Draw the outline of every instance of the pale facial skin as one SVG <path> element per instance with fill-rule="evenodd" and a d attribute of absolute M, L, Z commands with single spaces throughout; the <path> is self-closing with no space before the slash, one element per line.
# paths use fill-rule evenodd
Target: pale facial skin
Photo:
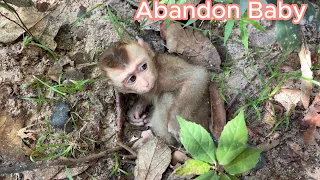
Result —
<path fill-rule="evenodd" d="M 128 54 L 129 59 L 129 63 L 123 68 L 106 68 L 106 72 L 108 72 L 108 75 L 112 77 L 117 77 L 113 83 L 116 86 L 125 88 L 129 93 L 144 94 L 150 92 L 154 87 L 156 79 L 156 74 L 153 73 L 156 71 L 152 71 L 154 65 L 151 62 L 153 57 L 150 57 L 147 51 L 142 46 L 139 42 L 138 44 L 130 44 L 126 47 Z"/>

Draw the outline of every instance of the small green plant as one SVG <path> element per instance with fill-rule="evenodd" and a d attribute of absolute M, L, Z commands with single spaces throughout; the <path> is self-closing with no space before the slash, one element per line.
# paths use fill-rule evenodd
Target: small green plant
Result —
<path fill-rule="evenodd" d="M 78 24 L 80 22 L 89 14 L 94 10 L 104 5 L 103 3 L 99 4 L 98 4 L 89 10 L 87 11 L 79 17 L 73 22 L 70 24 L 74 25 Z"/>
<path fill-rule="evenodd" d="M 61 83 L 62 73 L 59 77 L 58 84 L 56 85 L 52 85 L 46 82 L 35 76 L 33 81 L 29 83 L 22 85 L 22 88 L 25 88 L 29 86 L 32 88 L 36 89 L 38 94 L 37 97 L 22 97 L 22 99 L 27 100 L 36 101 L 38 104 L 37 111 L 39 111 L 41 107 L 41 106 L 44 102 L 48 102 L 57 101 L 53 99 L 44 98 L 47 91 L 48 90 L 52 91 L 58 94 L 59 96 L 64 97 L 68 94 L 73 94 L 77 92 L 77 91 L 81 91 L 84 90 L 85 83 L 86 84 L 91 82 L 95 82 L 97 80 L 92 80 L 88 79 L 79 81 L 76 81 L 72 80 L 70 84 L 66 83 Z"/>
<path fill-rule="evenodd" d="M 38 139 L 36 143 L 36 150 L 31 153 L 30 155 L 30 159 L 32 162 L 39 161 L 54 159 L 63 156 L 67 157 L 70 153 L 74 155 L 74 150 L 76 145 L 72 142 L 70 138 L 69 138 L 65 135 L 60 135 L 53 132 L 50 124 L 47 117 L 46 116 L 47 126 L 47 132 L 41 135 Z M 50 144 L 44 142 L 49 137 L 61 142 L 63 143 L 54 144 Z"/>
<path fill-rule="evenodd" d="M 135 36 L 127 29 L 125 25 L 133 25 L 134 23 L 128 20 L 122 19 L 117 17 L 113 12 L 114 11 L 119 14 L 121 13 L 116 9 L 110 5 L 107 6 L 108 17 L 106 17 L 106 19 L 111 21 L 113 25 L 113 26 L 117 33 L 120 39 L 124 38 L 123 37 L 123 32 L 122 34 L 121 30 L 130 36 L 130 37 L 135 38 Z"/>
<path fill-rule="evenodd" d="M 119 158 L 117 153 L 114 153 L 115 159 L 115 165 L 112 171 L 109 175 L 109 177 L 113 176 L 114 175 L 118 172 L 120 172 L 126 175 L 127 176 L 129 176 L 129 173 L 123 170 L 119 167 Z"/>
<path fill-rule="evenodd" d="M 244 116 L 244 112 L 240 111 L 238 115 L 225 126 L 219 141 L 218 147 L 217 149 L 209 133 L 201 126 L 185 120 L 178 116 L 177 118 L 181 127 L 181 141 L 187 151 L 194 159 L 187 160 L 184 165 L 181 166 L 174 171 L 175 174 L 183 176 L 191 174 L 200 175 L 196 180 L 217 179 L 234 179 L 238 179 L 236 175 L 246 172 L 253 168 L 257 163 L 263 149 L 258 149 L 247 146 L 248 134 L 246 127 Z"/>
<path fill-rule="evenodd" d="M 258 22 L 253 20 L 249 20 L 247 16 L 247 13 L 245 13 L 242 17 L 240 21 L 239 22 L 239 27 L 241 32 L 242 42 L 244 45 L 247 53 L 249 50 L 249 44 L 248 42 L 249 38 L 247 28 L 247 24 L 252 24 L 254 27 L 262 32 L 265 32 L 265 30 Z M 235 20 L 228 20 L 226 26 L 225 25 L 224 38 L 225 45 L 230 36 L 235 23 Z"/>
<path fill-rule="evenodd" d="M 73 180 L 73 178 L 70 172 L 69 168 L 65 167 L 66 173 L 69 180 Z"/>
<path fill-rule="evenodd" d="M 48 52 L 52 57 L 57 64 L 58 61 L 57 56 L 55 52 L 48 47 L 39 43 L 35 41 L 34 42 L 34 37 L 32 36 L 27 36 L 25 37 L 24 38 L 22 44 L 23 48 L 30 44 L 33 45 L 37 46 Z"/>

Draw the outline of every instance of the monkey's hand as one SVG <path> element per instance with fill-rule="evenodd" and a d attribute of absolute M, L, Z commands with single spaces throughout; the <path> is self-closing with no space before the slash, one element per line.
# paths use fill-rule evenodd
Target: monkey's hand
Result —
<path fill-rule="evenodd" d="M 128 112 L 130 123 L 136 126 L 144 126 L 147 122 L 146 116 L 147 117 L 145 113 L 146 106 L 145 106 L 141 104 L 137 104 Z"/>

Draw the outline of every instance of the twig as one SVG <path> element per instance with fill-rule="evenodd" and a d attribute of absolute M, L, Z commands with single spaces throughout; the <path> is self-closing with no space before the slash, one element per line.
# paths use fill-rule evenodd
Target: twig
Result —
<path fill-rule="evenodd" d="M 24 165 L 17 164 L 13 166 L 7 167 L 9 166 L 0 166 L 0 175 L 3 174 L 19 173 L 19 172 L 37 169 L 41 169 L 56 166 L 65 166 L 80 165 L 85 164 L 104 157 L 114 154 L 112 153 L 120 150 L 124 148 L 120 147 L 117 147 L 112 149 L 111 149 L 89 156 L 77 159 L 62 159 L 50 161 L 45 161 L 32 163 L 22 164 Z"/>
<path fill-rule="evenodd" d="M 18 23 L 8 17 L 2 13 L 0 11 L 0 15 L 12 22 L 16 24 L 21 28 L 27 32 L 25 28 Z"/>
<path fill-rule="evenodd" d="M 137 153 L 131 148 L 127 145 L 120 141 L 116 141 L 116 144 L 121 147 L 123 148 L 132 154 L 132 155 L 137 156 Z"/>
<path fill-rule="evenodd" d="M 118 92 L 115 88 L 116 105 L 117 119 L 116 117 L 117 127 L 117 140 L 119 141 L 123 141 L 123 131 L 124 119 L 123 102 L 124 102 L 123 99 L 123 94 Z"/>
<path fill-rule="evenodd" d="M 17 17 L 24 28 L 23 28 L 28 34 L 34 38 L 35 38 L 31 32 L 29 30 L 25 24 L 24 24 L 19 15 L 14 8 L 11 7 L 6 1 L 7 0 L 3 0 L 4 2 L 8 7 L 9 8 L 12 10 Z M 17 22 L 16 24 L 18 24 Z"/>

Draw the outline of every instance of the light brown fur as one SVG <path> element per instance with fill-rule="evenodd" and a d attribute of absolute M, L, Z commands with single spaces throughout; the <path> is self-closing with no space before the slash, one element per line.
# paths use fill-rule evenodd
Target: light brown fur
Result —
<path fill-rule="evenodd" d="M 136 104 L 129 112 L 129 117 L 132 123 L 138 125 L 143 125 L 146 123 L 156 135 L 164 139 L 169 144 L 174 145 L 180 142 L 180 127 L 176 118 L 177 114 L 178 115 L 190 121 L 200 124 L 209 131 L 210 107 L 208 89 L 210 81 L 209 74 L 205 68 L 189 64 L 181 58 L 167 54 L 154 54 L 146 44 L 142 41 L 137 42 L 128 42 L 124 47 L 128 59 L 120 61 L 127 63 L 113 67 L 106 66 L 110 60 L 104 58 L 112 56 L 108 55 L 102 56 L 99 61 L 101 69 L 108 78 L 109 83 L 114 86 L 124 93 L 135 93 L 141 96 L 140 100 Z M 147 117 L 143 114 L 148 104 L 153 104 L 153 109 L 151 115 Z M 136 81 L 132 84 L 127 84 L 127 73 L 135 75 Z M 144 71 L 136 70 L 142 62 L 147 62 L 149 68 Z"/>

